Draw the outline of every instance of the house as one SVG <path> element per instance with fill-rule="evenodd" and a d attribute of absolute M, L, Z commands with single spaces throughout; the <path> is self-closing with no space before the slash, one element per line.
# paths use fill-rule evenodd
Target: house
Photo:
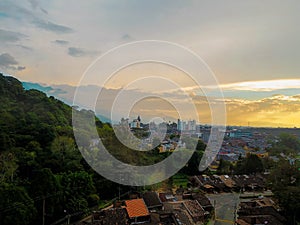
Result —
<path fill-rule="evenodd" d="M 274 202 L 269 198 L 265 198 L 261 199 L 255 199 L 249 202 L 241 202 L 240 204 L 240 208 L 238 211 L 238 216 L 237 224 L 243 225 L 248 224 L 272 224 L 281 225 L 286 224 L 286 220 L 279 212 L 277 207 L 276 207 Z"/>
<path fill-rule="evenodd" d="M 205 211 L 210 212 L 213 210 L 213 207 L 210 201 L 205 195 L 200 193 L 195 193 L 197 194 L 193 194 L 192 197 L 194 200 L 198 201 L 198 202 Z"/>
<path fill-rule="evenodd" d="M 129 218 L 130 224 L 134 224 L 150 222 L 150 214 L 146 205 L 143 199 L 134 199 L 130 200 L 125 200 L 126 210 Z"/>
<path fill-rule="evenodd" d="M 226 187 L 232 190 L 232 189 L 236 189 L 236 184 L 233 179 L 232 179 L 227 175 L 220 175 L 219 178 L 225 185 Z"/>
<path fill-rule="evenodd" d="M 252 224 L 245 221 L 246 220 L 239 219 L 236 221 L 236 225 L 250 225 Z"/>
<path fill-rule="evenodd" d="M 184 201 L 183 204 L 192 218 L 195 223 L 199 222 L 200 221 L 204 221 L 205 215 L 205 211 L 198 202 L 199 201 L 193 200 L 186 200 L 188 201 Z"/>
<path fill-rule="evenodd" d="M 143 194 L 143 198 L 148 209 L 150 210 L 152 209 L 161 210 L 163 205 L 160 199 L 159 198 L 157 193 L 152 191 L 148 191 L 150 192 L 147 192 Z"/>
<path fill-rule="evenodd" d="M 237 190 L 238 189 L 244 191 L 261 191 L 265 189 L 265 178 L 260 175 L 235 175 L 230 178 L 236 183 Z"/>
<path fill-rule="evenodd" d="M 92 221 L 91 225 L 95 224 L 100 225 L 110 225 L 121 224 L 125 225 L 128 224 L 128 218 L 126 212 L 127 211 L 123 208 L 110 208 L 110 209 L 99 211 L 101 212 L 94 212 L 92 216 Z"/>
<path fill-rule="evenodd" d="M 162 202 L 171 202 L 169 201 L 173 202 L 177 200 L 176 199 L 172 193 L 159 193 L 159 198 L 161 201 Z"/>
<path fill-rule="evenodd" d="M 232 190 L 226 186 L 223 182 L 218 175 L 213 175 L 211 176 L 210 177 L 211 185 L 215 187 L 218 192 L 221 192 L 226 191 L 224 192 L 229 192 Z"/>

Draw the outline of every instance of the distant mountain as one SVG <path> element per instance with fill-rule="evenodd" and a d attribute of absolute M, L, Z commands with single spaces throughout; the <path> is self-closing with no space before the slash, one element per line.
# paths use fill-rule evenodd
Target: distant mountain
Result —
<path fill-rule="evenodd" d="M 78 87 L 69 85 L 45 85 L 37 83 L 23 82 L 24 89 L 37 89 L 47 94 L 47 96 L 53 96 L 67 104 L 73 106 L 77 106 L 80 108 L 95 111 L 96 116 L 102 121 L 114 124 L 119 123 L 123 117 L 132 119 L 140 115 L 142 116 L 143 122 L 148 122 L 154 117 L 158 117 L 162 118 L 166 121 L 176 121 L 178 117 L 174 118 L 175 113 L 170 113 L 169 110 L 158 110 L 166 107 L 165 103 L 157 98 L 153 98 L 153 94 L 151 91 L 137 88 L 132 89 L 130 88 L 122 88 L 102 87 L 95 85 L 82 85 Z M 178 99 L 178 101 L 184 97 L 179 93 L 164 93 L 158 94 L 163 98 L 169 101 L 174 101 L 174 99 Z M 140 96 L 150 96 L 145 98 L 140 102 L 128 109 L 130 100 L 136 99 Z M 74 104 L 74 94 L 76 90 L 80 95 L 76 97 L 76 104 Z M 182 107 L 185 107 L 189 104 L 185 101 L 181 101 Z M 97 100 L 95 100 L 94 96 L 98 96 Z M 139 104 L 137 104 L 142 102 L 143 107 Z"/>
<path fill-rule="evenodd" d="M 35 89 L 41 91 L 45 93 L 47 93 L 53 90 L 53 88 L 48 86 L 43 86 L 37 83 L 23 82 L 22 83 L 22 84 L 25 90 Z"/>

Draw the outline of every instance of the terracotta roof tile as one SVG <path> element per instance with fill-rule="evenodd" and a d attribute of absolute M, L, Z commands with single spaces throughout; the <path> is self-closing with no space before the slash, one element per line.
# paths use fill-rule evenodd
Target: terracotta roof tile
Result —
<path fill-rule="evenodd" d="M 135 199 L 131 200 L 127 200 L 125 201 L 127 213 L 128 213 L 129 218 L 133 218 L 137 217 L 148 216 L 150 215 L 148 210 L 143 199 Z"/>

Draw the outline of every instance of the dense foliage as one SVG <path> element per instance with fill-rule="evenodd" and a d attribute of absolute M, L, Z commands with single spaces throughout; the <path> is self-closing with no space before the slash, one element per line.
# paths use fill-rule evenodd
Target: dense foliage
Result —
<path fill-rule="evenodd" d="M 293 156 L 295 156 L 300 153 L 300 142 L 297 136 L 286 133 L 281 133 L 278 138 L 273 144 L 273 147 L 269 149 L 269 153 L 272 155 L 278 156 L 281 154 Z"/>
<path fill-rule="evenodd" d="M 1 104 L 0 113 L 0 224 L 42 224 L 44 214 L 45 224 L 49 224 L 70 214 L 82 215 L 96 205 L 100 198 L 114 198 L 118 192 L 118 186 L 93 172 L 83 159 L 75 143 L 72 128 L 72 108 L 60 101 L 52 97 L 48 97 L 42 92 L 35 90 L 24 90 L 22 84 L 16 78 L 0 75 L 0 100 Z M 109 125 L 96 120 L 99 132 L 108 135 L 111 130 Z M 89 113 L 85 109 L 80 113 Z"/>
<path fill-rule="evenodd" d="M 279 161 L 275 165 L 272 169 L 269 177 L 272 190 L 275 196 L 278 200 L 280 205 L 283 209 L 286 216 L 290 224 L 298 224 L 300 220 L 300 171 L 299 162 L 290 156 L 294 156 L 298 154 L 300 150 L 300 141 L 295 136 L 288 134 L 281 134 L 278 142 L 271 151 L 272 152 L 283 153 L 288 156 L 281 157 Z"/>

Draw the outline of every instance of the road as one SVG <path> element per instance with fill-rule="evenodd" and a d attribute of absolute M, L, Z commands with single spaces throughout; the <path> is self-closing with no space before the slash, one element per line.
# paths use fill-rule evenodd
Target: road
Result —
<path fill-rule="evenodd" d="M 215 203 L 216 215 L 216 219 L 217 219 L 214 224 L 217 225 L 224 225 L 233 224 L 235 219 L 234 220 L 234 216 L 236 208 L 239 204 L 239 194 L 237 193 L 222 193 L 218 194 L 208 194 L 206 195 L 214 206 L 214 201 Z M 224 221 L 218 221 L 218 219 L 222 220 L 226 220 Z M 229 222 L 225 222 L 228 221 L 230 221 Z"/>

